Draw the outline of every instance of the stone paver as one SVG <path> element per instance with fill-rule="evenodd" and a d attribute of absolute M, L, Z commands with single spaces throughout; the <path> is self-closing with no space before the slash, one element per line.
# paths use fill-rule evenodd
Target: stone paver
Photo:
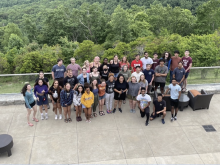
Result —
<path fill-rule="evenodd" d="M 14 140 L 14 145 L 12 149 L 12 156 L 8 158 L 6 153 L 0 154 L 0 164 L 220 164 L 220 112 L 218 107 L 220 107 L 220 95 L 216 94 L 213 98 L 209 109 L 200 110 L 194 111 L 189 107 L 178 113 L 178 119 L 171 124 L 170 119 L 171 113 L 168 111 L 165 120 L 166 124 L 162 126 L 160 117 L 150 122 L 149 127 L 144 125 L 146 118 L 141 118 L 137 107 L 135 114 L 131 113 L 128 104 L 128 99 L 126 104 L 122 106 L 123 114 L 118 111 L 114 114 L 107 114 L 104 116 L 100 116 L 93 118 L 91 123 L 86 123 L 84 113 L 82 114 L 83 122 L 75 122 L 75 112 L 72 110 L 72 116 L 73 122 L 68 124 L 61 120 L 55 120 L 53 111 L 49 109 L 49 119 L 35 123 L 33 127 L 29 127 L 26 122 L 26 110 L 24 105 L 18 105 L 0 106 L 0 134 L 6 133 L 12 135 Z M 217 131 L 206 133 L 202 126 L 204 124 L 212 124 Z M 38 111 L 38 118 L 41 116 Z"/>

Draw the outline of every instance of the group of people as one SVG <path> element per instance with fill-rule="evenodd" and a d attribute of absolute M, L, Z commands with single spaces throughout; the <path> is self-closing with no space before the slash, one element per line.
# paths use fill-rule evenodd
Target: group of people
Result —
<path fill-rule="evenodd" d="M 122 104 L 126 104 L 126 98 L 128 98 L 131 113 L 136 113 L 136 104 L 140 110 L 141 117 L 147 117 L 145 124 L 146 126 L 149 124 L 149 120 L 153 120 L 158 116 L 162 115 L 162 123 L 165 124 L 166 108 L 166 103 L 162 97 L 170 91 L 172 111 L 171 112 L 171 121 L 177 120 L 178 102 L 182 91 L 186 91 L 187 80 L 192 64 L 192 59 L 189 55 L 189 51 L 187 49 L 183 58 L 179 57 L 179 51 L 174 51 L 174 57 L 169 52 L 165 52 L 159 60 L 157 52 L 153 54 L 153 59 L 149 57 L 147 52 L 144 53 L 144 57 L 140 58 L 139 54 L 135 55 L 135 58 L 130 64 L 125 55 L 120 61 L 117 55 L 115 55 L 113 60 L 109 61 L 106 57 L 101 64 L 100 59 L 97 55 L 93 62 L 85 61 L 82 67 L 76 63 L 75 57 L 70 59 L 71 62 L 66 68 L 63 64 L 63 59 L 57 59 L 57 64 L 52 67 L 52 74 L 53 82 L 51 86 L 49 86 L 49 82 L 42 71 L 40 72 L 32 91 L 31 84 L 25 84 L 21 92 L 25 99 L 25 106 L 28 112 L 27 116 L 28 126 L 34 126 L 30 121 L 30 113 L 33 109 L 33 121 L 37 122 L 39 121 L 36 117 L 37 108 L 35 104 L 39 106 L 42 120 L 48 120 L 48 94 L 51 99 L 55 116 L 55 120 L 62 119 L 64 113 L 64 122 L 68 123 L 72 121 L 71 116 L 71 107 L 72 103 L 76 112 L 76 121 L 79 122 L 83 120 L 81 116 L 82 110 L 85 114 L 86 122 L 91 123 L 91 118 L 105 115 L 104 109 L 104 105 L 106 105 L 106 113 L 110 114 L 115 113 L 118 107 L 118 111 L 122 113 Z M 151 101 L 150 92 L 157 91 L 158 87 L 160 87 L 160 92 L 156 100 L 153 100 L 153 111 L 150 116 L 150 107 Z M 164 89 L 168 73 L 170 69 L 170 84 L 164 94 Z M 33 93 L 38 101 L 34 101 Z M 96 113 L 97 106 L 99 111 Z"/>

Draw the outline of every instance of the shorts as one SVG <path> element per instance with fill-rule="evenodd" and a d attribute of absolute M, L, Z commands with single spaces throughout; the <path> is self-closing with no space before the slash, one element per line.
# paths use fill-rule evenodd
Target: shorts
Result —
<path fill-rule="evenodd" d="M 158 114 L 156 114 L 156 111 L 154 115 L 153 116 L 153 112 L 150 117 L 154 119 L 157 117 L 161 116 L 162 114 L 163 116 L 163 112 L 162 112 Z"/>
<path fill-rule="evenodd" d="M 163 88 L 165 87 L 165 83 L 157 82 L 155 82 L 155 86 L 158 87 L 159 86 Z"/>
<path fill-rule="evenodd" d="M 119 74 L 120 73 L 114 73 L 114 77 L 117 78 Z"/>
<path fill-rule="evenodd" d="M 34 102 L 30 104 L 31 108 L 35 106 L 36 102 L 34 100 Z M 28 107 L 25 102 L 25 107 L 28 108 Z"/>
<path fill-rule="evenodd" d="M 82 108 L 85 109 L 83 108 L 88 108 L 86 107 L 82 104 Z"/>
<path fill-rule="evenodd" d="M 57 81 L 58 79 L 59 87 L 60 85 L 63 89 L 64 85 L 64 78 L 56 78 Z"/>
<path fill-rule="evenodd" d="M 178 108 L 179 100 L 177 99 L 173 100 L 175 99 L 171 99 L 171 103 L 170 101 L 172 107 L 177 108 Z"/>
<path fill-rule="evenodd" d="M 178 85 L 181 87 L 183 86 L 183 81 L 181 84 Z M 178 81 L 178 83 L 179 83 L 179 82 Z"/>
<path fill-rule="evenodd" d="M 43 105 L 47 105 L 48 103 L 48 98 L 45 96 L 39 96 L 38 94 L 39 102 L 37 99 L 37 105 L 39 106 Z"/>
<path fill-rule="evenodd" d="M 127 97 L 129 100 L 137 101 L 136 98 L 136 96 L 132 96 L 128 94 Z"/>
<path fill-rule="evenodd" d="M 99 100 L 105 99 L 105 93 L 103 96 L 99 96 Z"/>
<path fill-rule="evenodd" d="M 188 78 L 189 72 L 186 72 L 185 75 L 185 79 L 187 79 Z"/>

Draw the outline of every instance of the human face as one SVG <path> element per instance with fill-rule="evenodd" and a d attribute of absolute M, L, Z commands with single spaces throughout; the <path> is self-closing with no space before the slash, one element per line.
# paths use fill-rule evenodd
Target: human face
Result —
<path fill-rule="evenodd" d="M 39 80 L 38 83 L 41 87 L 43 85 L 43 81 L 41 80 Z"/>
<path fill-rule="evenodd" d="M 90 91 L 90 88 L 86 88 L 86 91 L 89 95 Z"/>
<path fill-rule="evenodd" d="M 94 67 L 93 72 L 97 72 L 97 68 L 95 68 Z"/>
<path fill-rule="evenodd" d="M 123 76 L 120 76 L 119 78 L 119 82 L 121 82 L 121 84 L 124 80 Z"/>
<path fill-rule="evenodd" d="M 111 82 L 115 79 L 114 78 L 113 76 L 110 76 L 109 79 Z"/>
<path fill-rule="evenodd" d="M 164 61 L 160 61 L 160 65 L 163 66 L 164 65 Z"/>
<path fill-rule="evenodd" d="M 114 61 L 117 61 L 118 60 L 118 56 L 115 56 L 114 59 Z"/>
<path fill-rule="evenodd" d="M 98 63 L 99 62 L 99 58 L 97 57 L 95 57 L 94 60 L 95 63 Z"/>
<path fill-rule="evenodd" d="M 175 85 L 176 85 L 176 80 L 172 80 L 172 84 Z"/>
<path fill-rule="evenodd" d="M 178 68 L 182 68 L 182 63 L 179 63 L 178 66 Z"/>
<path fill-rule="evenodd" d="M 125 57 L 123 57 L 122 62 L 126 62 L 127 58 Z"/>
<path fill-rule="evenodd" d="M 141 94 L 144 95 L 145 95 L 146 91 L 147 90 L 141 90 Z"/>
<path fill-rule="evenodd" d="M 58 81 L 54 81 L 54 86 L 57 87 L 58 87 L 59 84 Z"/>
<path fill-rule="evenodd" d="M 68 72 L 68 76 L 71 77 L 72 77 L 72 70 L 69 70 Z"/>
<path fill-rule="evenodd" d="M 44 78 L 44 73 L 40 72 L 42 73 L 39 73 L 39 77 L 42 78 Z"/>
<path fill-rule="evenodd" d="M 135 77 L 132 77 L 131 81 L 133 82 L 131 83 L 136 83 L 137 81 Z"/>
<path fill-rule="evenodd" d="M 66 90 L 70 90 L 71 87 L 70 84 L 66 84 Z"/>
<path fill-rule="evenodd" d="M 63 62 L 62 60 L 58 62 L 59 67 L 60 66 L 64 63 Z"/>
<path fill-rule="evenodd" d="M 87 73 L 86 69 L 83 69 L 82 72 L 84 75 Z"/>
<path fill-rule="evenodd" d="M 158 55 L 156 54 L 153 55 L 155 60 L 156 59 L 158 58 Z"/>
<path fill-rule="evenodd" d="M 138 66 L 136 69 L 137 74 L 138 73 L 140 72 L 140 68 Z"/>
<path fill-rule="evenodd" d="M 103 62 L 106 64 L 108 63 L 108 60 L 106 59 L 105 58 Z"/>
<path fill-rule="evenodd" d="M 71 59 L 71 63 L 74 64 L 75 64 L 75 59 Z"/>
<path fill-rule="evenodd" d="M 140 55 L 137 55 L 136 58 L 137 62 L 140 58 Z"/>
<path fill-rule="evenodd" d="M 142 82 L 145 78 L 145 76 L 143 75 L 141 75 L 140 80 L 142 80 Z"/>
<path fill-rule="evenodd" d="M 92 82 L 94 86 L 97 85 L 97 80 L 95 80 L 97 79 L 93 80 L 93 82 Z"/>
<path fill-rule="evenodd" d="M 103 70 L 107 69 L 108 71 L 108 67 L 107 66 L 103 66 Z"/>
<path fill-rule="evenodd" d="M 163 101 L 162 100 L 162 96 L 159 96 L 157 97 L 159 102 Z"/>
<path fill-rule="evenodd" d="M 89 66 L 89 62 L 88 61 L 84 64 L 88 67 Z"/>
<path fill-rule="evenodd" d="M 169 55 L 168 53 L 165 53 L 165 59 L 167 59 Z"/>
<path fill-rule="evenodd" d="M 177 53 L 173 54 L 177 57 L 180 55 Z"/>
<path fill-rule="evenodd" d="M 106 82 L 105 81 L 100 84 L 103 86 L 105 86 Z"/>
<path fill-rule="evenodd" d="M 146 53 L 144 54 L 145 58 L 148 58 L 148 53 Z"/>
<path fill-rule="evenodd" d="M 125 65 L 124 67 L 124 71 L 125 73 L 128 69 L 127 65 Z"/>
<path fill-rule="evenodd" d="M 82 92 L 83 90 L 82 86 L 79 86 L 78 89 L 79 92 Z"/>
<path fill-rule="evenodd" d="M 188 52 L 190 51 L 185 51 L 185 56 L 188 57 L 190 53 Z"/>
<path fill-rule="evenodd" d="M 27 90 L 31 90 L 31 85 L 27 85 Z"/>
<path fill-rule="evenodd" d="M 148 70 L 150 70 L 150 65 L 147 65 L 146 68 Z"/>

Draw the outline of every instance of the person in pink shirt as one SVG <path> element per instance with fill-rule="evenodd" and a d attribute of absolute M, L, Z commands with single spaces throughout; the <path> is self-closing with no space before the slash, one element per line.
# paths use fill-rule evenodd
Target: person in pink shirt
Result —
<path fill-rule="evenodd" d="M 72 75 L 76 77 L 78 76 L 78 71 L 80 71 L 79 75 L 80 73 L 81 75 L 82 71 L 81 67 L 77 64 L 74 62 L 76 62 L 75 58 L 71 58 L 71 60 L 70 58 L 71 64 L 68 65 L 66 69 L 66 70 L 71 69 L 72 71 Z"/>
<path fill-rule="evenodd" d="M 119 61 L 120 65 L 120 71 L 122 69 L 124 65 L 127 65 L 128 69 L 130 68 L 130 63 L 128 61 L 126 56 L 124 56 L 121 61 L 120 63 Z"/>
<path fill-rule="evenodd" d="M 187 78 L 189 74 L 190 70 L 190 69 L 192 66 L 192 58 L 188 55 L 190 54 L 189 50 L 186 50 L 185 52 L 185 56 L 182 58 L 183 66 L 185 70 L 185 78 L 183 82 L 183 89 L 184 93 L 186 90 L 187 82 Z"/>

